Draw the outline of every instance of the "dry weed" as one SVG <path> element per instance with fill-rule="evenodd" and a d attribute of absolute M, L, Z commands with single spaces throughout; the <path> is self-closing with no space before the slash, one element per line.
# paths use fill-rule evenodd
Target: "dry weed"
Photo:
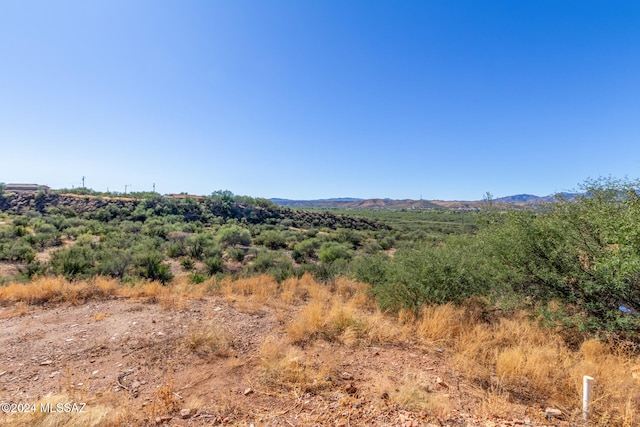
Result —
<path fill-rule="evenodd" d="M 56 427 L 60 426 L 77 427 L 94 427 L 108 425 L 117 425 L 118 411 L 114 408 L 95 401 L 81 402 L 70 395 L 62 394 L 56 394 L 47 396 L 33 403 L 34 411 L 20 414 L 0 414 L 0 425 L 10 427 Z M 66 413 L 64 408 L 69 409 Z M 56 411 L 59 407 L 61 411 Z"/>
<path fill-rule="evenodd" d="M 303 359 L 303 353 L 299 348 L 289 345 L 285 342 L 275 337 L 271 336 L 265 339 L 260 349 L 261 372 L 261 380 L 267 385 L 272 387 L 277 386 L 289 388 L 307 383 L 309 379 L 307 375 L 306 368 Z"/>
<path fill-rule="evenodd" d="M 211 322 L 206 324 L 196 323 L 192 323 L 186 338 L 186 345 L 189 350 L 200 355 L 211 355 L 223 357 L 227 357 L 231 355 L 231 351 L 233 343 L 228 333 L 217 323 Z"/>

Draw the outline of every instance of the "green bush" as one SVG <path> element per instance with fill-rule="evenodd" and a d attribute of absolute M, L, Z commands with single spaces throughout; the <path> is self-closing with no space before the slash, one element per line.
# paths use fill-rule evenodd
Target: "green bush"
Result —
<path fill-rule="evenodd" d="M 254 274 L 257 273 L 264 273 L 272 275 L 277 281 L 281 281 L 293 276 L 294 276 L 295 272 L 292 262 L 286 254 L 282 252 L 263 252 L 258 254 L 249 267 L 249 271 Z"/>
<path fill-rule="evenodd" d="M 237 225 L 225 225 L 219 229 L 217 235 L 218 241 L 223 247 L 232 246 L 236 246 L 240 245 L 247 246 L 251 244 L 251 236 L 249 230 L 246 229 Z"/>
<path fill-rule="evenodd" d="M 194 261 L 190 258 L 184 258 L 181 262 L 181 264 L 182 268 L 186 271 L 192 271 L 195 266 L 195 265 Z"/>
<path fill-rule="evenodd" d="M 108 248 L 99 253 L 96 268 L 96 272 L 101 275 L 109 276 L 120 279 L 124 278 L 133 264 L 133 256 L 130 251 L 123 249 Z"/>
<path fill-rule="evenodd" d="M 52 253 L 50 261 L 50 266 L 54 273 L 59 274 L 70 280 L 92 276 L 96 255 L 92 247 L 81 245 L 74 246 L 60 249 Z"/>
<path fill-rule="evenodd" d="M 482 242 L 471 236 L 448 238 L 444 244 L 433 246 L 422 245 L 397 251 L 394 256 L 387 272 L 377 270 L 381 266 L 371 266 L 371 270 L 360 271 L 364 279 L 369 274 L 374 283 L 379 276 L 387 279 L 373 288 L 381 306 L 386 309 L 397 310 L 401 308 L 409 308 L 417 310 L 424 304 L 440 304 L 450 302 L 458 303 L 473 295 L 481 296 L 489 294 L 492 289 L 497 290 L 500 286 L 497 280 L 496 266 L 484 253 Z"/>
<path fill-rule="evenodd" d="M 353 254 L 353 250 L 343 244 L 335 242 L 326 242 L 321 245 L 319 253 L 319 258 L 322 262 L 327 263 L 331 263 L 339 259 L 348 260 L 352 258 Z"/>
<path fill-rule="evenodd" d="M 220 256 L 213 256 L 205 259 L 203 263 L 208 274 L 212 276 L 218 273 L 223 271 L 224 265 L 222 260 Z"/>
<path fill-rule="evenodd" d="M 163 257 L 161 253 L 153 251 L 148 251 L 137 256 L 136 263 L 139 268 L 140 275 L 143 277 L 151 280 L 158 281 L 165 285 L 173 279 L 173 276 L 168 265 L 162 263 L 163 261 Z"/>
<path fill-rule="evenodd" d="M 640 316 L 627 315 L 618 307 L 625 307 L 632 312 L 640 312 L 640 229 L 637 222 L 640 217 L 640 183 L 623 181 L 600 180 L 585 183 L 585 196 L 572 201 L 565 200 L 548 207 L 546 211 L 537 214 L 513 212 L 503 216 L 484 233 L 485 239 L 490 242 L 493 255 L 510 275 L 509 282 L 514 290 L 544 304 L 553 300 L 561 301 L 565 307 L 573 307 L 574 314 L 564 320 L 583 330 L 633 333 L 640 339 Z"/>
<path fill-rule="evenodd" d="M 235 248 L 231 247 L 233 248 L 228 248 L 226 252 L 228 258 L 234 260 L 238 262 L 242 262 L 244 260 L 245 256 L 245 252 L 243 249 L 239 248 Z"/>
<path fill-rule="evenodd" d="M 286 247 L 286 237 L 283 232 L 274 230 L 269 230 L 261 233 L 257 239 L 255 243 L 263 245 L 270 249 L 274 250 L 281 249 Z"/>

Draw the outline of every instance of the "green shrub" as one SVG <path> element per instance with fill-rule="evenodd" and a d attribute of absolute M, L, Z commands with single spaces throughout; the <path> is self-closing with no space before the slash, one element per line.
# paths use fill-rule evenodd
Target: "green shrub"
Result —
<path fill-rule="evenodd" d="M 133 264 L 133 256 L 130 251 L 123 249 L 110 248 L 104 250 L 99 253 L 96 268 L 96 272 L 101 275 L 109 276 L 120 279 L 124 278 Z"/>
<path fill-rule="evenodd" d="M 259 237 L 256 239 L 256 243 L 263 245 L 270 249 L 275 250 L 287 247 L 286 246 L 286 237 L 283 232 L 274 230 L 269 230 L 261 233 Z"/>
<path fill-rule="evenodd" d="M 339 259 L 348 260 L 352 258 L 353 254 L 353 250 L 343 244 L 335 242 L 326 242 L 321 245 L 319 253 L 319 258 L 322 262 L 327 263 L 331 263 Z"/>
<path fill-rule="evenodd" d="M 96 256 L 92 248 L 88 246 L 76 245 L 74 246 L 60 249 L 52 253 L 50 261 L 50 265 L 54 273 L 59 274 L 70 280 L 89 277 L 92 274 Z"/>
<path fill-rule="evenodd" d="M 251 237 L 250 232 L 246 229 L 237 225 L 225 225 L 219 229 L 217 235 L 218 241 L 223 247 L 232 246 L 236 246 L 240 245 L 247 246 L 251 244 Z"/>
<path fill-rule="evenodd" d="M 168 265 L 162 263 L 164 258 L 160 252 L 150 251 L 137 256 L 136 263 L 139 268 L 140 275 L 145 278 L 156 281 L 158 281 L 165 285 L 173 279 L 173 276 Z"/>
<path fill-rule="evenodd" d="M 212 276 L 218 273 L 223 271 L 224 265 L 222 260 L 220 256 L 212 256 L 204 259 L 203 263 L 206 270 L 208 274 Z"/>
<path fill-rule="evenodd" d="M 277 281 L 281 281 L 287 278 L 294 276 L 295 272 L 292 262 L 284 252 L 263 252 L 258 254 L 249 267 L 249 271 L 252 273 L 264 273 L 272 275 Z"/>
<path fill-rule="evenodd" d="M 190 258 L 185 258 L 181 261 L 181 265 L 184 270 L 187 271 L 194 270 L 192 269 L 196 266 L 195 265 L 194 261 Z"/>
<path fill-rule="evenodd" d="M 499 288 L 495 265 L 484 253 L 482 242 L 473 237 L 463 236 L 450 238 L 443 244 L 435 246 L 422 245 L 397 251 L 383 276 L 387 278 L 373 288 L 380 305 L 386 309 L 397 310 L 401 308 L 410 308 L 417 311 L 423 304 L 441 304 L 449 302 L 461 302 L 472 295 L 483 296 Z M 377 281 L 379 267 L 374 264 L 369 271 L 361 271 L 364 279 L 370 274 L 369 280 Z"/>
<path fill-rule="evenodd" d="M 184 243 L 181 241 L 175 241 L 177 242 L 170 243 L 167 249 L 167 255 L 171 258 L 176 258 L 181 257 L 187 254 L 187 250 Z"/>
<path fill-rule="evenodd" d="M 7 260 L 14 261 L 18 261 L 27 263 L 31 263 L 35 258 L 36 252 L 28 242 L 23 239 L 21 239 L 14 242 L 10 247 L 5 256 Z"/>
<path fill-rule="evenodd" d="M 242 262 L 244 260 L 245 256 L 245 252 L 243 249 L 239 248 L 235 248 L 231 247 L 233 248 L 228 248 L 226 252 L 228 258 L 234 260 L 238 262 Z"/>

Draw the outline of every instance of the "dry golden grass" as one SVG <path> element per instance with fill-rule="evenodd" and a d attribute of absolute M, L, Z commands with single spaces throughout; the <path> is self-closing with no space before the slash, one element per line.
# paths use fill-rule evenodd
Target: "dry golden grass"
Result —
<path fill-rule="evenodd" d="M 261 370 L 261 381 L 265 384 L 272 387 L 281 387 L 290 388 L 308 383 L 309 377 L 303 359 L 303 353 L 299 348 L 289 345 L 284 341 L 272 336 L 268 336 L 261 346 L 259 355 Z"/>
<path fill-rule="evenodd" d="M 233 341 L 229 335 L 219 324 L 213 322 L 209 322 L 204 324 L 200 323 L 192 323 L 186 337 L 186 345 L 189 350 L 197 354 L 204 356 L 209 355 L 223 357 L 227 357 L 231 355 L 233 345 Z"/>
<path fill-rule="evenodd" d="M 12 283 L 6 286 L 0 287 L 0 304 L 7 305 L 19 302 L 23 302 L 30 305 L 35 305 L 47 303 L 60 303 L 64 302 L 74 304 L 78 304 L 90 299 L 103 298 L 113 294 L 119 287 L 116 281 L 111 281 L 103 278 L 90 281 L 78 282 L 70 282 L 60 277 L 42 277 L 26 284 Z"/>
<path fill-rule="evenodd" d="M 92 314 L 92 318 L 96 321 L 100 321 L 105 320 L 108 316 L 108 314 L 103 312 L 96 312 Z"/>
<path fill-rule="evenodd" d="M 30 412 L 19 414 L 4 414 L 0 415 L 0 425 L 10 427 L 57 427 L 61 426 L 76 427 L 93 427 L 111 425 L 118 425 L 116 420 L 120 419 L 119 411 L 112 407 L 93 401 L 87 401 L 81 412 L 56 412 L 43 410 L 48 403 L 55 409 L 59 403 L 64 411 L 64 405 L 67 404 L 69 409 L 73 409 L 72 403 L 76 403 L 77 410 L 81 408 L 79 400 L 68 394 L 56 394 L 42 398 L 34 403 L 35 412 Z"/>
<path fill-rule="evenodd" d="M 500 415 L 504 412 L 498 409 L 513 395 L 526 399 L 533 399 L 564 408 L 579 408 L 583 375 L 589 375 L 596 378 L 593 406 L 593 419 L 611 425 L 637 425 L 640 402 L 640 380 L 632 374 L 640 369 L 640 358 L 634 358 L 597 340 L 585 341 L 579 351 L 570 350 L 560 336 L 531 322 L 525 313 L 519 313 L 491 324 L 481 322 L 471 313 L 466 314 L 464 307 L 443 306 L 424 308 L 416 319 L 405 313 L 400 315 L 400 320 L 407 327 L 413 323 L 417 335 L 430 342 L 450 346 L 456 368 L 466 379 L 491 387 L 481 408 L 482 414 Z"/>

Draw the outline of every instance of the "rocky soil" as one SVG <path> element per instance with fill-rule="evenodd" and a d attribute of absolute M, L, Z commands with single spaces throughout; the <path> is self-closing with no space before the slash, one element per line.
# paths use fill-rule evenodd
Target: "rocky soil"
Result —
<path fill-rule="evenodd" d="M 167 309 L 152 301 L 119 298 L 89 302 L 82 305 L 35 308 L 17 306 L 0 308 L 0 401 L 18 403 L 46 402 L 48 396 L 61 394 L 88 405 L 106 405 L 124 413 L 121 425 L 203 426 L 207 425 L 302 426 L 310 425 L 355 426 L 462 426 L 567 425 L 566 421 L 546 413 L 544 408 L 513 403 L 508 410 L 492 407 L 480 385 L 465 383 L 449 366 L 447 348 L 395 344 L 348 347 L 340 343 L 316 340 L 301 348 L 294 359 L 303 370 L 318 374 L 300 387 L 288 387 L 265 377 L 263 354 L 259 351 L 266 339 L 285 338 L 283 325 L 292 313 L 278 314 L 267 308 L 244 310 L 229 303 L 220 296 L 195 300 Z M 206 330 L 222 331 L 224 338 L 222 346 L 214 351 L 198 346 L 197 339 Z M 0 425 L 11 425 L 17 414 L 0 414 Z M 504 414 L 499 419 L 493 412 Z"/>

